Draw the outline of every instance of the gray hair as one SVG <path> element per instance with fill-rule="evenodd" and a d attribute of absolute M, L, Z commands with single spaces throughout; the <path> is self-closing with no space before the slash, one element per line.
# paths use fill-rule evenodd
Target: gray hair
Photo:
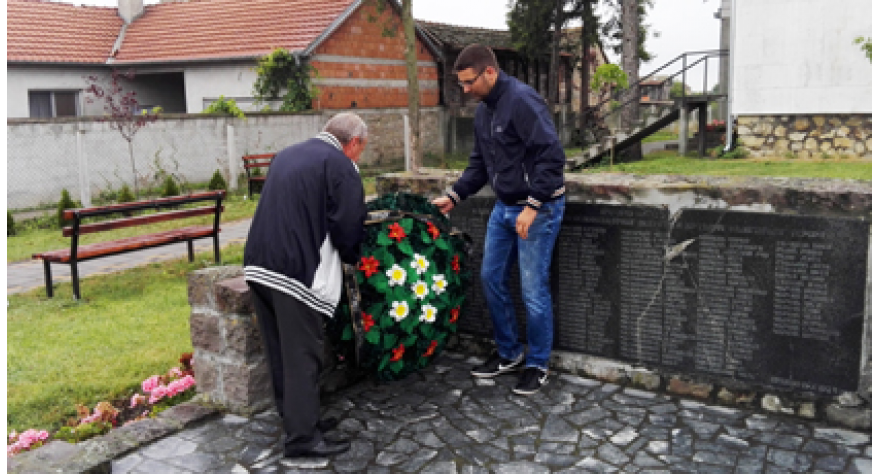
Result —
<path fill-rule="evenodd" d="M 368 131 L 367 126 L 363 120 L 356 114 L 351 112 L 342 112 L 332 117 L 324 126 L 323 131 L 329 133 L 338 139 L 343 145 L 347 145 L 353 138 L 359 137 L 363 139 L 367 138 Z"/>

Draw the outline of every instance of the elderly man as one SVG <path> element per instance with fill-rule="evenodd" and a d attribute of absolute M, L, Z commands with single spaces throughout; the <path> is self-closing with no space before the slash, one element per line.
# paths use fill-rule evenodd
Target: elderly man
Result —
<path fill-rule="evenodd" d="M 324 432 L 336 426 L 336 419 L 321 420 L 319 379 L 324 351 L 323 317 L 332 317 L 341 295 L 342 262 L 356 264 L 364 234 L 364 223 L 367 214 L 362 184 L 356 164 L 367 143 L 367 127 L 360 117 L 352 113 L 341 113 L 331 118 L 316 137 L 284 149 L 273 159 L 249 233 L 244 254 L 245 278 L 252 291 L 254 303 L 270 368 L 276 404 L 285 430 L 284 451 L 285 457 L 328 456 L 344 452 L 350 448 L 349 441 L 325 439 Z"/>

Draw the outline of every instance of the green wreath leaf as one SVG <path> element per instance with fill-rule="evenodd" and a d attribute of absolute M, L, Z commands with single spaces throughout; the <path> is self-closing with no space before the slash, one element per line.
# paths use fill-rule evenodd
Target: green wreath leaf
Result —
<path fill-rule="evenodd" d="M 406 347 L 411 347 L 415 344 L 418 339 L 418 337 L 416 334 L 412 334 L 404 340 L 403 345 Z"/>
<path fill-rule="evenodd" d="M 392 371 L 396 374 L 400 372 L 404 365 L 404 364 L 403 360 L 399 360 L 392 363 L 391 363 L 390 367 Z"/>
<path fill-rule="evenodd" d="M 387 234 L 387 233 L 382 232 L 378 234 L 376 242 L 379 245 L 386 247 L 392 244 L 393 242 Z"/>
<path fill-rule="evenodd" d="M 376 330 L 372 330 L 367 332 L 365 336 L 365 340 L 369 343 L 373 345 L 378 345 L 380 341 L 381 337 L 380 331 Z"/>
<path fill-rule="evenodd" d="M 412 218 L 404 218 L 399 221 L 400 226 L 402 227 L 405 233 L 409 235 L 412 232 L 414 221 Z"/>
<path fill-rule="evenodd" d="M 386 333 L 383 338 L 383 347 L 386 351 L 394 348 L 397 344 L 398 336 L 395 334 Z"/>
<path fill-rule="evenodd" d="M 414 252 L 411 245 L 408 241 L 404 240 L 403 240 L 397 244 L 396 247 L 404 254 L 408 256 L 412 256 Z"/>
<path fill-rule="evenodd" d="M 390 289 L 388 277 L 382 273 L 378 273 L 369 278 L 368 282 L 378 291 L 383 294 L 387 294 L 391 291 Z"/>
<path fill-rule="evenodd" d="M 439 237 L 434 241 L 437 248 L 444 250 L 450 250 L 449 244 L 443 236 Z"/>
<path fill-rule="evenodd" d="M 381 373 L 385 368 L 388 364 L 391 356 L 390 354 L 386 354 L 382 359 L 380 363 L 379 364 L 377 371 Z"/>
<path fill-rule="evenodd" d="M 352 339 L 353 337 L 353 331 L 350 325 L 346 325 L 343 329 L 341 338 L 343 341 L 347 341 Z"/>

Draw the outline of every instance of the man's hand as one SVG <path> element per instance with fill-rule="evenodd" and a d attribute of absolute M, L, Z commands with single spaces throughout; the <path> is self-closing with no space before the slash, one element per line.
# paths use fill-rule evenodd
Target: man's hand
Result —
<path fill-rule="evenodd" d="M 525 241 L 528 237 L 528 231 L 537 215 L 537 211 L 530 207 L 526 206 L 518 216 L 516 222 L 516 233 Z"/>
<path fill-rule="evenodd" d="M 432 201 L 432 204 L 438 207 L 440 211 L 444 214 L 448 214 L 452 210 L 455 205 L 451 198 L 447 196 L 443 196 L 437 198 Z"/>

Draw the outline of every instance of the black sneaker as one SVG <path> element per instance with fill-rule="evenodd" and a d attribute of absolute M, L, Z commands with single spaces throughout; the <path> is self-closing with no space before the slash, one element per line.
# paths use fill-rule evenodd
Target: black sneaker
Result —
<path fill-rule="evenodd" d="M 548 371 L 535 367 L 528 367 L 523 371 L 517 384 L 513 391 L 515 393 L 519 395 L 530 395 L 536 393 L 544 385 L 548 383 L 549 379 Z"/>
<path fill-rule="evenodd" d="M 524 355 L 521 353 L 515 360 L 509 360 L 501 357 L 497 351 L 493 351 L 487 361 L 480 365 L 472 368 L 471 373 L 473 377 L 486 378 L 493 377 L 503 373 L 515 371 L 524 365 Z"/>

